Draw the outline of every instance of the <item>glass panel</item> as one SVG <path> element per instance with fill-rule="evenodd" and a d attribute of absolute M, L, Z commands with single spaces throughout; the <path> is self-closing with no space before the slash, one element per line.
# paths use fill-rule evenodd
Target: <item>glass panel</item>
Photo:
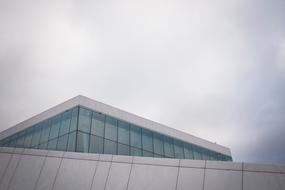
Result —
<path fill-rule="evenodd" d="M 153 141 L 152 132 L 146 129 L 142 129 L 142 140 L 143 150 L 146 150 L 150 152 L 153 152 Z"/>
<path fill-rule="evenodd" d="M 89 146 L 89 134 L 78 132 L 77 135 L 77 141 L 76 152 L 88 152 Z"/>
<path fill-rule="evenodd" d="M 117 150 L 117 143 L 106 139 L 104 141 L 104 154 L 111 154 L 116 155 L 117 153 L 116 148 Z"/>
<path fill-rule="evenodd" d="M 79 107 L 78 106 L 72 109 L 72 116 L 70 126 L 70 132 L 72 132 L 76 130 L 77 128 L 78 113 Z"/>
<path fill-rule="evenodd" d="M 94 153 L 102 154 L 103 153 L 103 149 L 104 139 L 101 137 L 99 137 L 91 135 L 90 139 L 90 143 L 89 152 Z"/>
<path fill-rule="evenodd" d="M 129 145 L 129 136 L 130 132 L 129 131 L 129 124 L 125 122 L 121 121 L 118 121 L 118 142 L 128 145 Z"/>
<path fill-rule="evenodd" d="M 38 145 L 40 140 L 41 130 L 42 126 L 38 125 L 34 128 L 33 133 L 32 141 L 31 145 L 32 147 Z"/>
<path fill-rule="evenodd" d="M 131 156 L 142 156 L 142 150 L 137 148 L 131 147 L 131 151 L 130 152 Z"/>
<path fill-rule="evenodd" d="M 93 112 L 92 121 L 91 134 L 93 134 L 97 136 L 104 137 L 104 127 L 105 115 L 95 112 Z"/>
<path fill-rule="evenodd" d="M 161 158 L 165 157 L 164 156 L 156 154 L 154 154 L 154 157 Z"/>
<path fill-rule="evenodd" d="M 39 149 L 47 149 L 47 143 L 43 143 L 39 145 L 38 148 Z"/>
<path fill-rule="evenodd" d="M 137 127 L 133 126 L 131 126 L 130 131 L 130 140 L 131 146 L 139 148 L 142 148 L 141 131 L 141 129 Z"/>
<path fill-rule="evenodd" d="M 115 141 L 117 141 L 117 120 L 113 118 L 106 116 L 105 131 L 105 138 Z"/>
<path fill-rule="evenodd" d="M 49 137 L 50 130 L 51 120 L 48 120 L 44 122 L 43 125 L 42 131 L 41 134 L 40 143 L 47 142 Z"/>
<path fill-rule="evenodd" d="M 73 151 L 74 153 L 75 149 L 76 137 L 76 132 L 73 132 L 69 134 L 68 140 L 67 151 Z"/>
<path fill-rule="evenodd" d="M 57 150 L 66 151 L 67 147 L 68 138 L 68 134 L 60 137 L 59 137 L 57 145 Z"/>
<path fill-rule="evenodd" d="M 52 124 L 50 133 L 49 138 L 50 139 L 52 139 L 58 137 L 60 125 L 60 118 L 61 116 L 59 115 L 57 116 L 55 116 L 52 120 Z"/>
<path fill-rule="evenodd" d="M 92 112 L 86 109 L 82 108 L 79 109 L 79 113 L 78 130 L 79 130 L 83 132 L 90 133 L 91 122 Z"/>
<path fill-rule="evenodd" d="M 61 136 L 68 133 L 69 131 L 70 124 L 71 118 L 72 110 L 67 110 L 69 111 L 64 112 L 61 119 L 61 124 L 59 134 L 59 136 Z"/>
<path fill-rule="evenodd" d="M 56 150 L 57 140 L 59 139 L 55 138 L 57 139 L 50 140 L 48 143 L 48 149 L 51 150 Z"/>
<path fill-rule="evenodd" d="M 184 143 L 184 151 L 185 159 L 194 159 L 194 157 L 192 149 L 192 145 L 187 143 Z"/>
<path fill-rule="evenodd" d="M 127 145 L 122 144 L 118 143 L 118 155 L 129 155 L 129 146 Z"/>
<path fill-rule="evenodd" d="M 184 157 L 183 142 L 182 142 L 178 140 L 174 140 L 174 148 L 175 158 L 181 159 L 185 158 Z"/>
<path fill-rule="evenodd" d="M 210 154 L 209 150 L 202 148 L 202 150 L 203 156 L 202 154 L 203 158 L 202 156 L 203 160 L 209 160 L 210 158 Z"/>
<path fill-rule="evenodd" d="M 161 155 L 164 155 L 163 144 L 163 135 L 157 134 L 158 133 L 153 133 L 153 139 L 154 149 L 154 153 Z"/>
<path fill-rule="evenodd" d="M 24 136 L 19 136 L 21 137 L 18 137 L 17 141 L 16 146 L 20 148 L 24 147 L 24 140 L 25 140 Z"/>
<path fill-rule="evenodd" d="M 146 157 L 153 157 L 154 156 L 152 152 L 144 151 L 143 152 L 143 156 Z"/>
<path fill-rule="evenodd" d="M 202 160 L 201 149 L 198 147 L 193 145 L 192 148 L 193 146 L 194 159 L 198 160 Z"/>
<path fill-rule="evenodd" d="M 165 157 L 175 158 L 174 157 L 174 152 L 173 139 L 168 137 L 165 137 L 164 140 L 164 149 Z"/>
<path fill-rule="evenodd" d="M 26 148 L 30 147 L 32 139 L 32 134 L 30 131 L 29 133 L 25 135 L 25 138 L 24 147 L 28 147 Z"/>

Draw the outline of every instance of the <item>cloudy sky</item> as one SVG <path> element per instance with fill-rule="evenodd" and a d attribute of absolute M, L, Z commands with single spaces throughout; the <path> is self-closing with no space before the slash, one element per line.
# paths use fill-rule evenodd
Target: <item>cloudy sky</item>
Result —
<path fill-rule="evenodd" d="M 0 0 L 0 131 L 8 128 L 38 113 L 79 94 L 89 97 L 197 136 L 230 147 L 235 161 L 266 163 L 285 163 L 285 10 L 285 0 L 204 0 L 90 0 L 80 1 L 58 0 L 44 1 Z"/>

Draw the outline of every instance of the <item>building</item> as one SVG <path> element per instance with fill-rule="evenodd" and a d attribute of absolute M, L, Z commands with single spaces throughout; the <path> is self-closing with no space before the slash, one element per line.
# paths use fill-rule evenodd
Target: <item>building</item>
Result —
<path fill-rule="evenodd" d="M 162 190 L 191 189 L 204 190 L 209 189 L 226 190 L 235 189 L 240 190 L 263 189 L 285 189 L 285 166 L 238 163 L 232 162 L 230 149 L 171 128 L 90 99 L 82 96 L 78 96 L 46 111 L 0 133 L 0 190 L 34 189 L 67 190 L 78 189 L 86 190 L 109 189 L 135 190 L 146 189 Z"/>

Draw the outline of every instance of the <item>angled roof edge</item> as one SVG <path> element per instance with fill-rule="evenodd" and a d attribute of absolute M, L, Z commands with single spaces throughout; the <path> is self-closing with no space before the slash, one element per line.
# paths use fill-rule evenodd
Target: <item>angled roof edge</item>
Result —
<path fill-rule="evenodd" d="M 22 122 L 1 132 L 0 135 L 0 140 L 11 135 L 36 124 L 44 120 L 54 116 L 78 105 L 88 108 L 92 110 L 100 112 L 105 114 L 128 122 L 139 126 L 171 137 L 209 149 L 215 151 L 219 152 L 226 155 L 231 156 L 231 153 L 229 148 L 208 141 L 169 127 L 147 119 L 141 117 L 119 109 L 105 104 L 91 99 L 81 95 L 79 95 L 62 103 Z"/>

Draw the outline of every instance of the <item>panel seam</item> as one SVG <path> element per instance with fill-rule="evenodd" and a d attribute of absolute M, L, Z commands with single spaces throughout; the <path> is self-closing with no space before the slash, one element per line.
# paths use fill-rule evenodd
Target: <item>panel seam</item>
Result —
<path fill-rule="evenodd" d="M 34 190 L 36 189 L 41 175 L 44 167 L 46 163 L 47 156 L 45 156 L 43 164 L 41 167 L 40 172 L 37 178 L 35 185 L 33 189 Z"/>
<path fill-rule="evenodd" d="M 99 165 L 100 155 L 99 156 L 96 166 L 92 179 L 90 190 L 92 190 L 93 184 L 94 184 L 94 180 L 97 170 L 99 166 L 97 165 Z"/>
<path fill-rule="evenodd" d="M 128 190 L 129 186 L 130 180 L 131 175 L 133 166 L 134 157 L 132 157 L 132 159 L 130 171 L 128 178 L 128 180 L 126 190 Z"/>
<path fill-rule="evenodd" d="M 52 188 L 51 189 L 53 190 L 58 176 L 62 163 L 63 159 L 63 157 L 62 157 L 58 168 L 56 174 L 55 178 L 53 182 Z"/>
<path fill-rule="evenodd" d="M 206 170 L 206 160 L 205 162 L 204 170 L 203 181 L 203 190 L 205 189 L 205 184 Z"/>
<path fill-rule="evenodd" d="M 20 157 L 14 170 L 10 180 L 9 181 L 8 185 L 7 190 L 9 190 L 10 186 L 11 183 L 13 179 L 18 168 L 19 164 L 22 159 L 23 155 L 21 153 L 20 156 Z M 15 154 L 18 155 L 19 155 L 19 154 Z"/>
<path fill-rule="evenodd" d="M 0 182 L 0 186 L 2 183 L 2 181 L 7 171 L 9 165 L 10 165 L 12 158 L 14 154 L 10 154 L 9 160 L 7 165 L 6 166 L 2 175 L 1 174 Z"/>
<path fill-rule="evenodd" d="M 104 185 L 104 190 L 106 189 L 107 184 L 109 177 L 111 168 L 113 161 L 113 154 L 112 156 L 112 160 L 111 158 L 110 165 L 108 171 L 107 177 Z"/>
<path fill-rule="evenodd" d="M 180 171 L 180 164 L 181 160 L 179 160 L 178 173 L 177 172 L 176 184 L 175 189 L 177 190 L 179 177 Z"/>

